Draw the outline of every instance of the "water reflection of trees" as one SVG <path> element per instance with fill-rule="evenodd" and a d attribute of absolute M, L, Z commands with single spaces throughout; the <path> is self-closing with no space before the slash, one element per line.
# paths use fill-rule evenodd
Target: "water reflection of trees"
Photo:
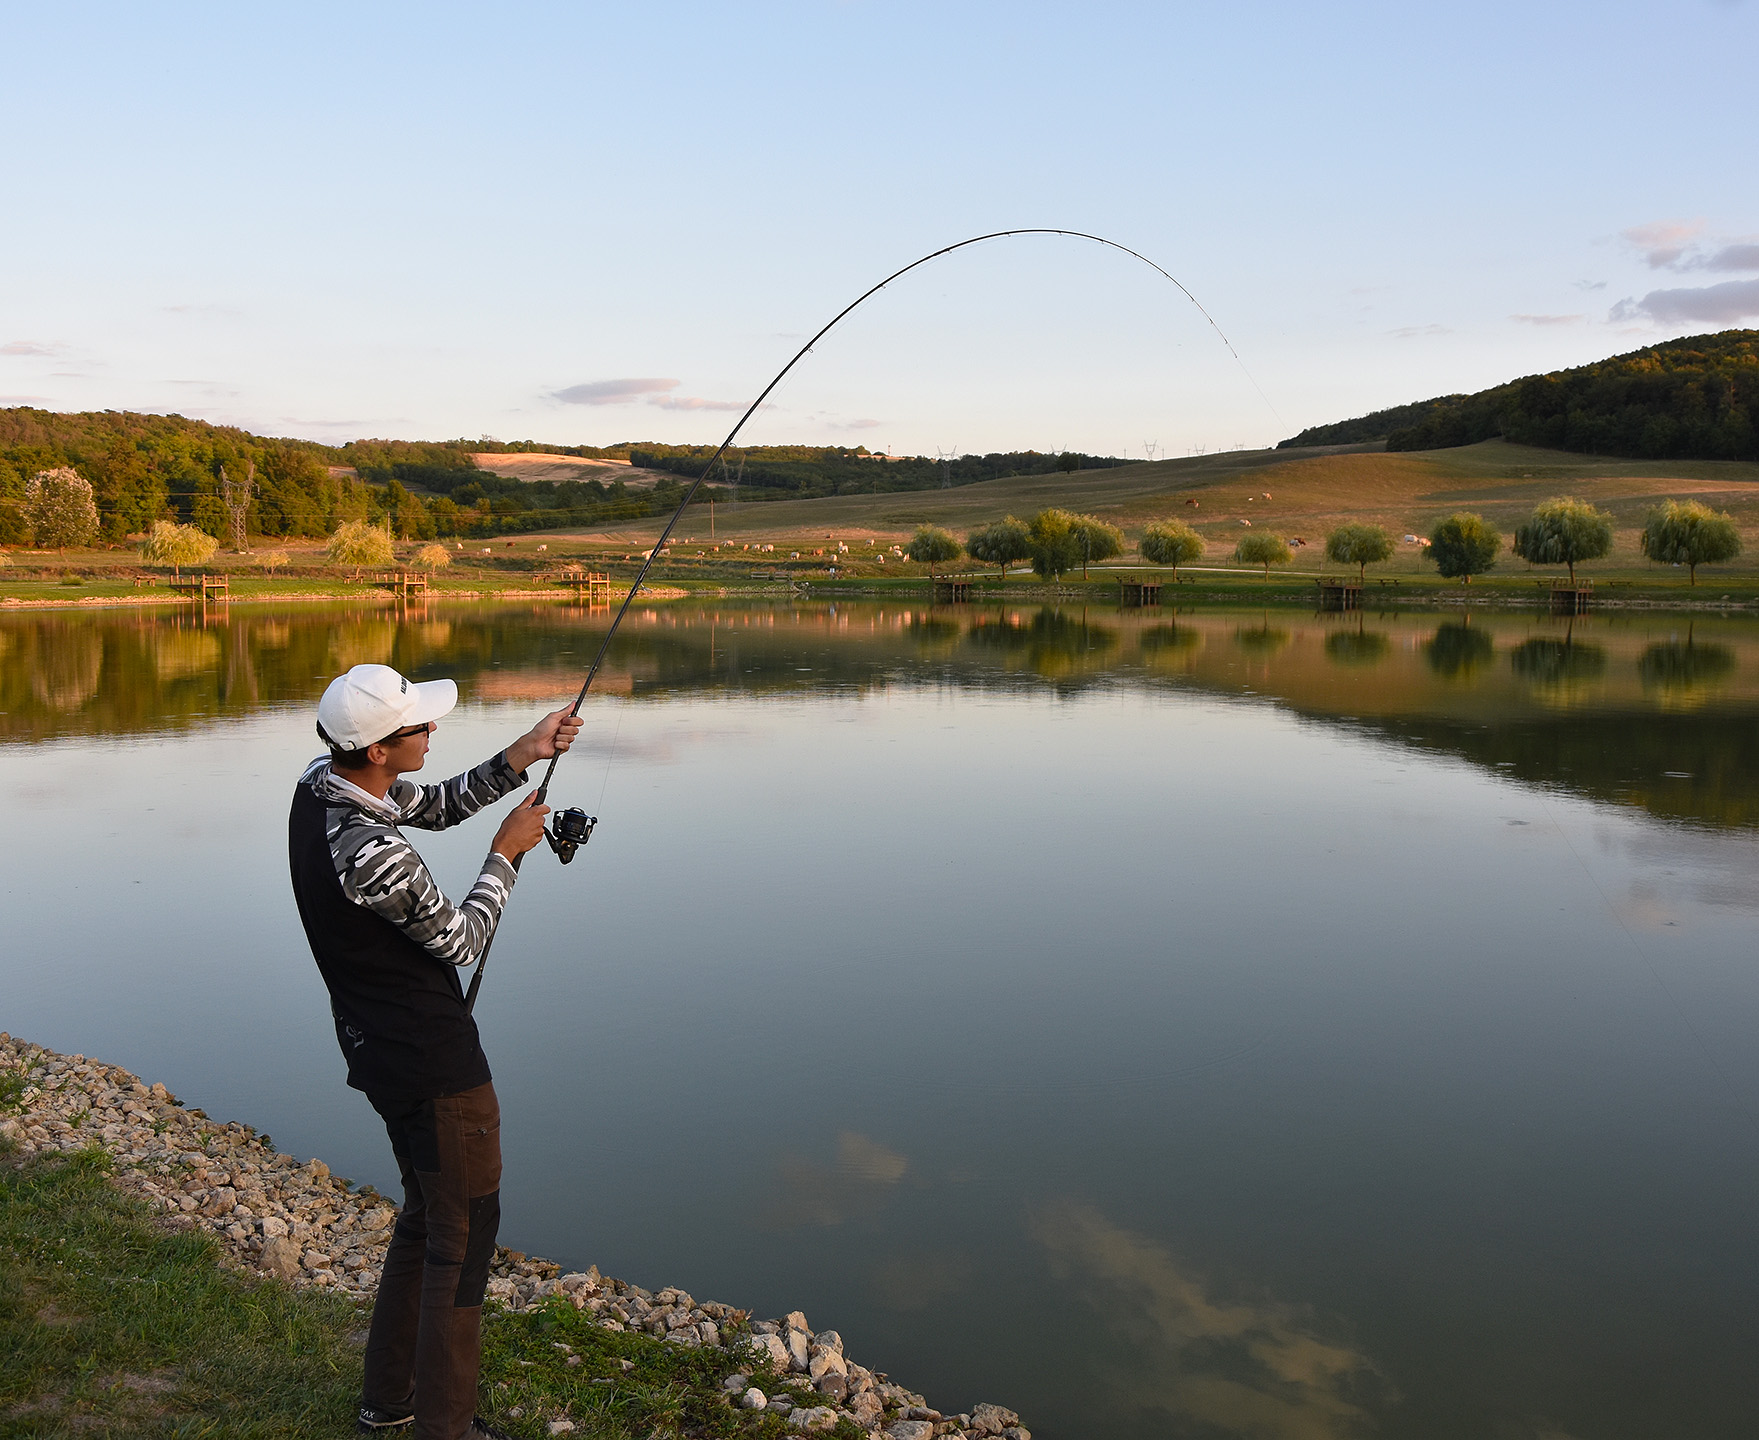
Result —
<path fill-rule="evenodd" d="M 1389 638 L 1382 632 L 1365 630 L 1358 625 L 1357 629 L 1339 629 L 1327 636 L 1324 648 L 1328 660 L 1339 666 L 1353 668 L 1365 668 L 1378 665 L 1388 657 L 1391 647 Z"/>
<path fill-rule="evenodd" d="M 80 710 L 95 698 L 100 687 L 103 664 L 103 645 L 99 637 L 82 626 L 69 624 L 46 626 L 35 635 L 21 667 L 30 677 L 30 693 L 42 704 L 61 716 Z"/>
<path fill-rule="evenodd" d="M 1465 681 L 1470 679 L 1490 661 L 1494 652 L 1494 643 L 1488 634 L 1465 623 L 1448 623 L 1440 626 L 1423 648 L 1428 667 L 1437 675 L 1450 680 Z"/>
<path fill-rule="evenodd" d="M 1688 708 L 1703 701 L 1724 687 L 1737 668 L 1734 652 L 1721 644 L 1695 642 L 1689 635 L 1685 642 L 1673 641 L 1650 645 L 1638 660 L 1638 673 L 1644 690 L 1656 695 L 1671 708 Z"/>
<path fill-rule="evenodd" d="M 1525 641 L 1510 652 L 1511 666 L 1516 674 L 1536 685 L 1555 685 L 1570 680 L 1594 679 L 1603 675 L 1606 669 L 1606 656 L 1603 647 L 1571 638 L 1536 637 Z"/>
<path fill-rule="evenodd" d="M 1279 652 L 1289 644 L 1292 638 L 1288 630 L 1271 626 L 1266 622 L 1257 626 L 1236 628 L 1233 638 L 1235 645 L 1245 653 L 1256 658 L 1267 658 Z"/>
<path fill-rule="evenodd" d="M 1090 668 L 1118 646 L 1120 640 L 1114 629 L 1089 621 L 1085 615 L 1072 615 L 1044 606 L 1023 622 L 1011 614 L 977 621 L 966 635 L 971 647 L 998 653 L 1045 678 L 1060 679 Z"/>
<path fill-rule="evenodd" d="M 634 612 L 612 648 L 603 687 L 638 697 L 705 694 L 802 696 L 914 683 L 1000 690 L 1049 685 L 1065 693 L 1099 685 L 1199 685 L 1230 694 L 1244 685 L 1324 721 L 1334 715 L 1336 689 L 1323 670 L 1345 664 L 1382 667 L 1355 684 L 1351 704 L 1373 713 L 1428 714 L 1413 742 L 1499 766 L 1503 773 L 1718 824 L 1759 824 L 1759 737 L 1747 715 L 1709 706 L 1740 677 L 1734 648 L 1683 635 L 1621 656 L 1606 628 L 1603 646 L 1524 625 L 1504 671 L 1480 674 L 1497 650 L 1488 624 L 1423 625 L 1420 661 L 1392 643 L 1410 630 L 1368 630 L 1357 616 L 1322 632 L 1324 645 L 1295 645 L 1294 626 L 1273 614 L 1242 623 L 1237 615 L 1094 618 L 1079 608 L 939 609 L 774 605 Z M 339 661 L 376 655 L 417 679 L 453 676 L 466 697 L 535 704 L 573 690 L 609 616 L 564 605 L 502 605 L 397 613 L 316 606 L 258 614 L 243 606 L 221 611 L 0 614 L 0 739 L 31 741 L 67 734 L 135 734 L 241 717 L 267 706 L 311 706 Z M 1610 716 L 1577 707 L 1565 721 L 1532 712 L 1575 699 L 1572 686 L 1601 686 L 1621 708 Z M 1468 723 L 1485 734 L 1465 740 L 1447 728 Z"/>

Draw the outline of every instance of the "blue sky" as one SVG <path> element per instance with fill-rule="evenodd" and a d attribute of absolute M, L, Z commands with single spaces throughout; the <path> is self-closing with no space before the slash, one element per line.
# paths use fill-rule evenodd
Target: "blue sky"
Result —
<path fill-rule="evenodd" d="M 806 335 L 890 269 L 962 236 L 1016 226 L 1062 226 L 1106 235 L 1160 262 L 1195 293 L 1238 349 L 1243 370 L 1178 291 L 1135 261 L 1074 241 L 1027 237 L 974 248 L 919 271 L 863 308 L 820 346 L 742 437 L 925 452 L 1054 446 L 1139 455 L 1272 442 L 1306 425 L 1733 325 L 1759 326 L 1758 2 L 1749 0 L 1577 4 L 852 4 L 6 6 L 7 221 L 0 228 L 0 404 L 169 411 L 310 438 L 495 436 L 560 442 L 715 441 Z"/>

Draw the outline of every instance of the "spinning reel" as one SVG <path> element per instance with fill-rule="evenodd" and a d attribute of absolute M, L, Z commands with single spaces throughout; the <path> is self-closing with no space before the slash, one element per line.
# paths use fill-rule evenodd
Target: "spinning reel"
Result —
<path fill-rule="evenodd" d="M 544 831 L 546 840 L 564 865 L 570 863 L 579 848 L 587 843 L 597 822 L 597 817 L 589 816 L 577 806 L 554 812 L 550 824 Z"/>

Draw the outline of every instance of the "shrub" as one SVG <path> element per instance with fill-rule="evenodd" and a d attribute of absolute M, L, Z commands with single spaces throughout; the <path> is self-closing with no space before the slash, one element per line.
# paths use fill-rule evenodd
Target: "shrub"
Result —
<path fill-rule="evenodd" d="M 279 568 L 286 566 L 290 562 L 290 557 L 287 551 L 277 549 L 260 552 L 255 559 L 259 565 L 272 572 Z"/>
<path fill-rule="evenodd" d="M 422 547 L 414 553 L 413 559 L 415 563 L 428 569 L 441 569 L 451 564 L 451 552 L 442 544 L 432 543 Z"/>

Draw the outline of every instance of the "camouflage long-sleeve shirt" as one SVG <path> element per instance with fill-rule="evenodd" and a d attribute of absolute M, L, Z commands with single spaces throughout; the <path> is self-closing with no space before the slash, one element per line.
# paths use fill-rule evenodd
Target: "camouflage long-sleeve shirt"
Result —
<path fill-rule="evenodd" d="M 437 885 L 423 860 L 398 831 L 401 824 L 439 831 L 467 819 L 522 784 L 527 777 L 513 770 L 503 753 L 438 785 L 418 785 L 400 777 L 381 800 L 349 781 L 321 755 L 300 778 L 326 802 L 325 829 L 338 878 L 345 896 L 393 924 L 438 960 L 464 967 L 479 959 L 492 936 L 517 873 L 508 859 L 491 850 L 463 902 L 454 906 Z"/>

